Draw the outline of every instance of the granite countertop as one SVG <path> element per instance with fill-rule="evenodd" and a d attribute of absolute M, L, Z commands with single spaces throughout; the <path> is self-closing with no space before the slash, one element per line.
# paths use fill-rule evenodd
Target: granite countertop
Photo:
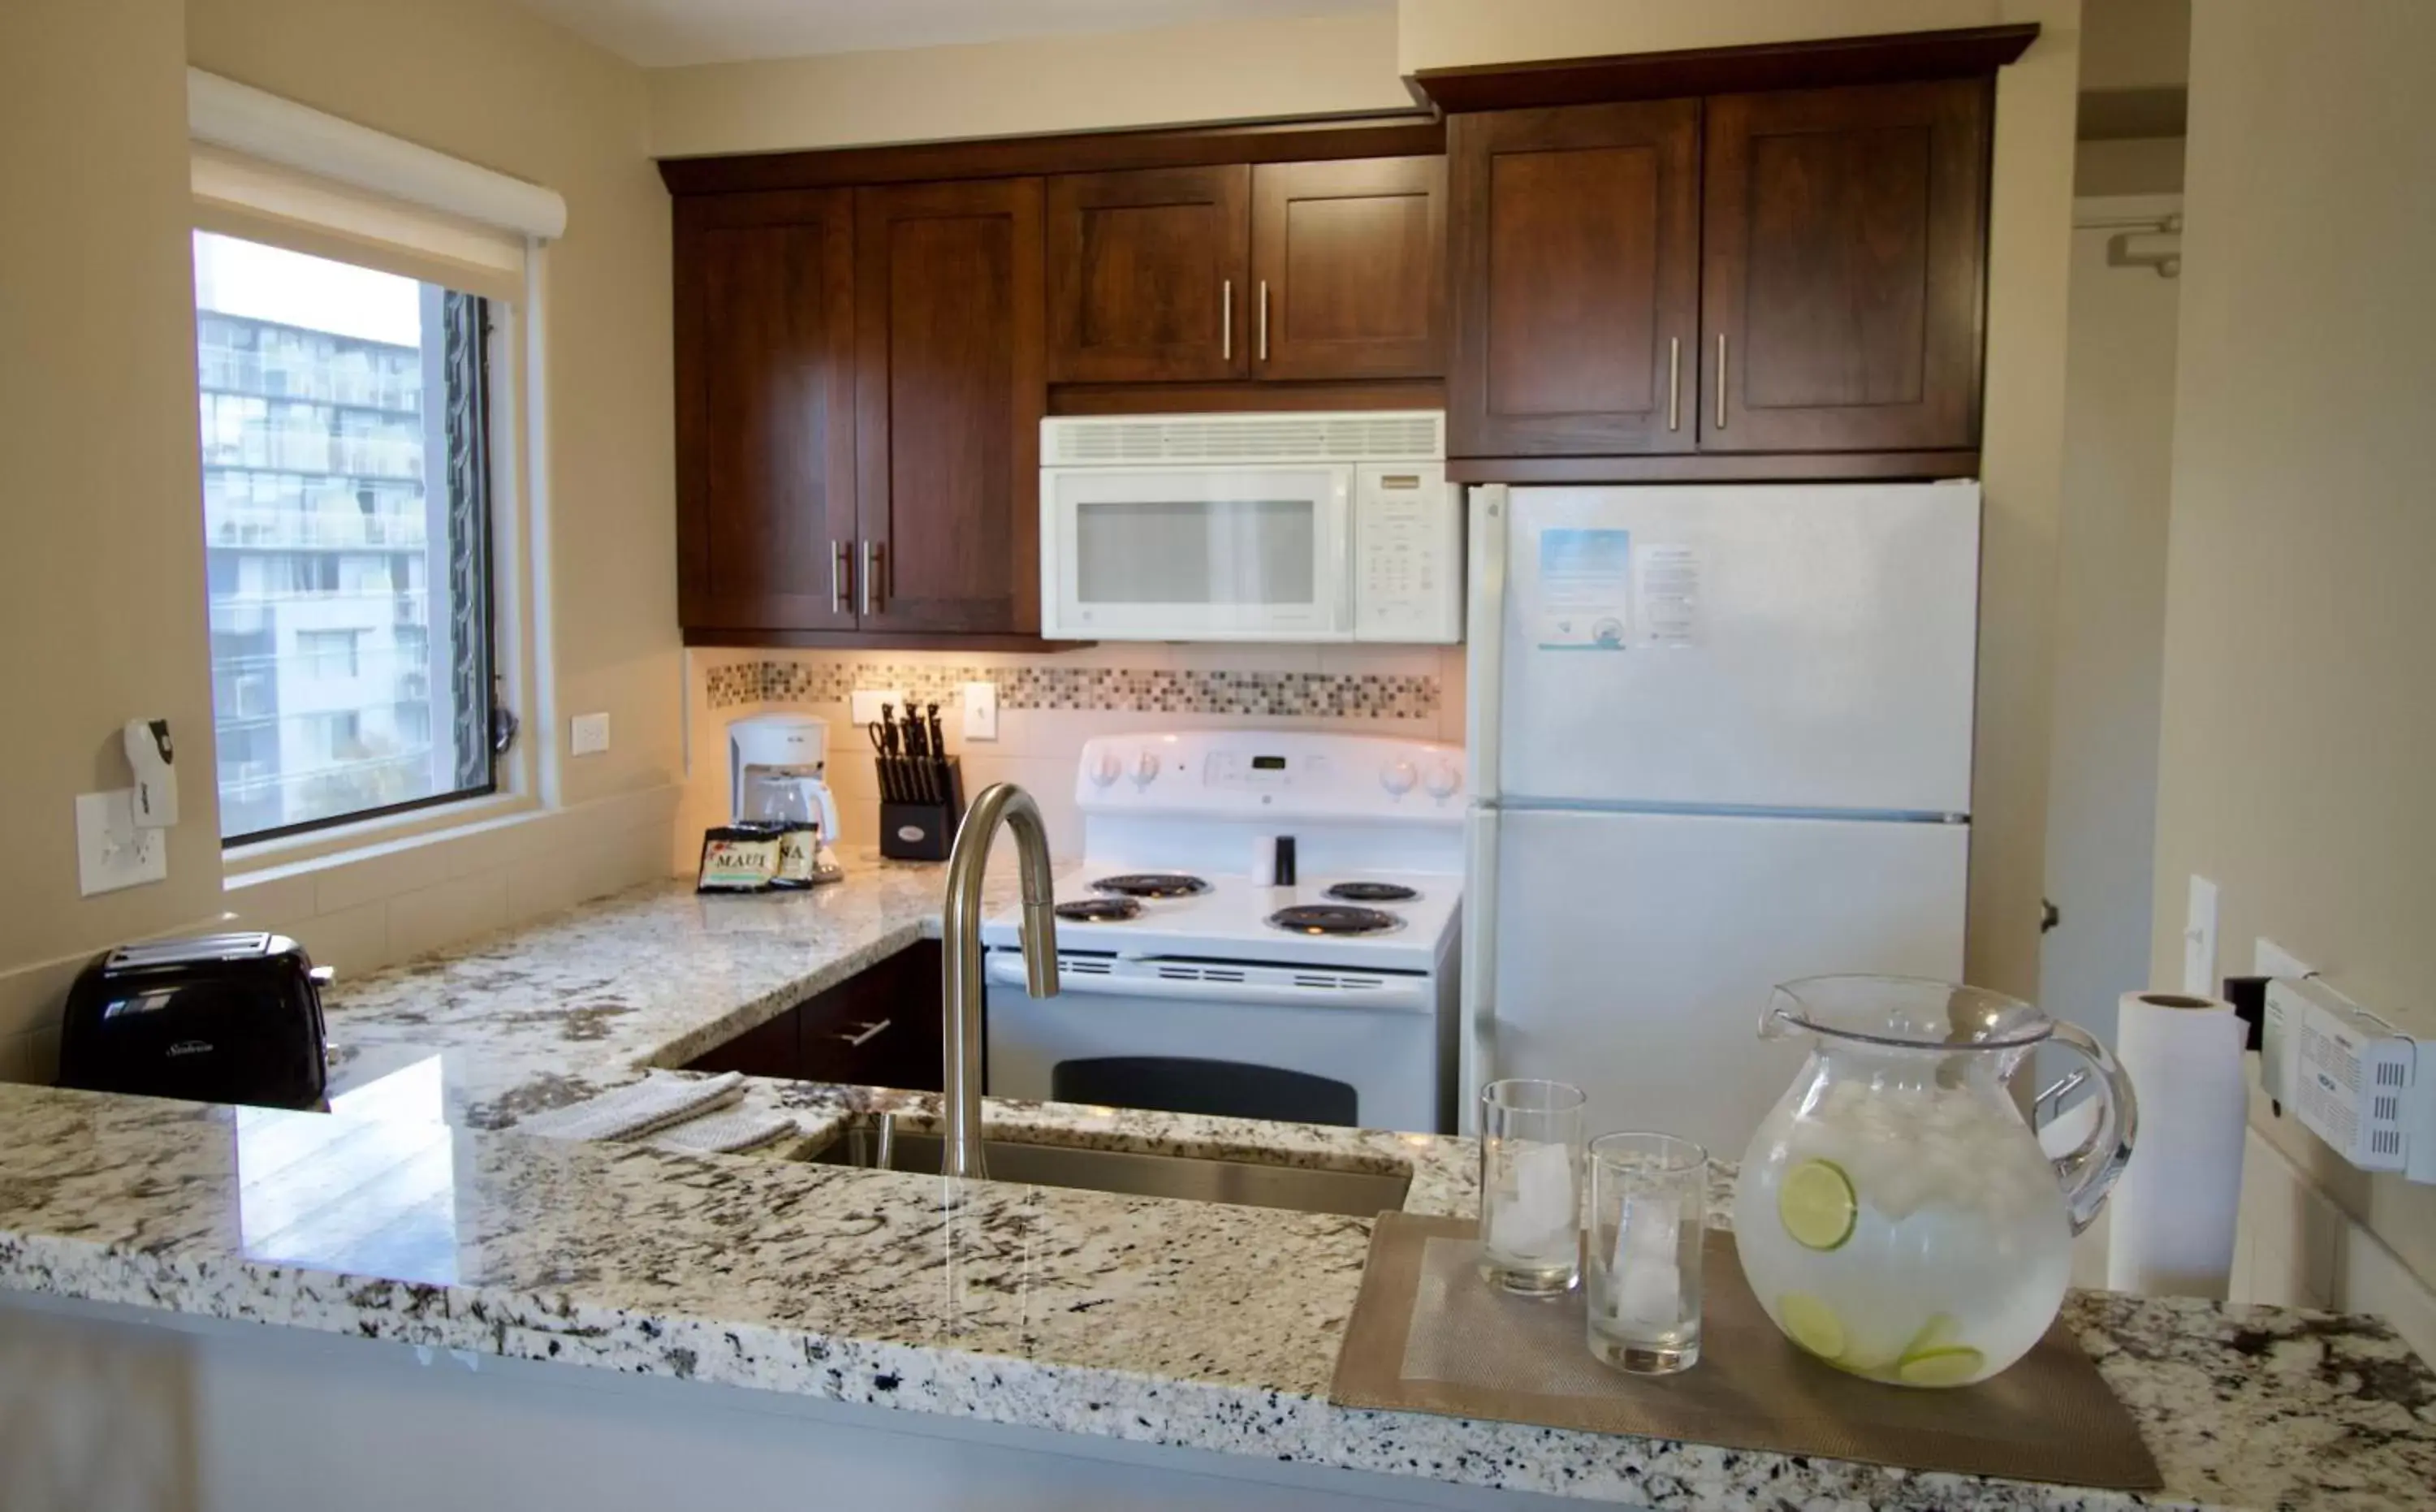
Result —
<path fill-rule="evenodd" d="M 846 884 L 790 899 L 699 899 L 675 885 L 639 889 L 500 939 L 378 974 L 334 993 L 330 1034 L 348 1057 L 336 1111 L 327 1117 L 0 1086 L 0 1286 L 212 1316 L 810 1395 L 1039 1428 L 1650 1506 L 2366 1508 L 2425 1505 L 2436 1478 L 2436 1378 L 2377 1320 L 2098 1294 L 2072 1295 L 2066 1317 L 2142 1428 L 2167 1485 L 2145 1497 L 1330 1405 L 1325 1395 L 1368 1247 L 1368 1221 L 763 1159 L 687 1157 L 632 1145 L 573 1144 L 513 1133 L 517 1117 L 690 1058 L 936 929 L 937 869 L 857 866 Z M 993 1101 L 993 1135 L 1412 1173 L 1408 1210 L 1464 1213 L 1474 1201 L 1469 1140 Z M 877 1089 L 759 1082 L 752 1101 L 796 1113 L 812 1146 L 879 1111 L 931 1121 L 935 1098 Z"/>

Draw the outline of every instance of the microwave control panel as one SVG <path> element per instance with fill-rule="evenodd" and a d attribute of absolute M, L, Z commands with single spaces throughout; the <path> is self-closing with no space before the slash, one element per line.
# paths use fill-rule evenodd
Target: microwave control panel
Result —
<path fill-rule="evenodd" d="M 1460 488 L 1445 479 L 1443 462 L 1420 464 L 1362 463 L 1355 469 L 1352 541 L 1354 638 L 1368 641 L 1453 644 L 1462 639 L 1463 599 Z"/>

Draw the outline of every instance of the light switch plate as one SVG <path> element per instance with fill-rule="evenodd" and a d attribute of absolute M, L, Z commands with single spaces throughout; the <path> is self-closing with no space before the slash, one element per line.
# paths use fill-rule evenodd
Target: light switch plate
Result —
<path fill-rule="evenodd" d="M 963 736 L 966 741 L 995 741 L 999 737 L 999 708 L 997 685 L 987 682 L 969 682 L 962 685 L 960 701 L 963 714 Z"/>
<path fill-rule="evenodd" d="M 570 744 L 572 756 L 580 756 L 604 753 L 609 750 L 611 741 L 610 716 L 606 711 L 576 716 L 571 721 Z"/>
<path fill-rule="evenodd" d="M 2182 990 L 2189 996 L 2214 997 L 2218 986 L 2216 970 L 2218 939 L 2218 886 L 2210 879 L 2193 873 L 2190 877 L 2186 921 L 2184 936 L 2184 965 Z"/>
<path fill-rule="evenodd" d="M 907 713 L 904 695 L 900 689 L 856 689 L 851 695 L 851 715 L 853 722 L 859 725 L 867 725 L 880 722 L 882 716 L 881 709 L 883 704 L 893 705 L 900 721 Z"/>
<path fill-rule="evenodd" d="M 166 879 L 166 833 L 163 829 L 136 826 L 131 788 L 77 795 L 76 804 L 80 895 L 88 895 Z"/>

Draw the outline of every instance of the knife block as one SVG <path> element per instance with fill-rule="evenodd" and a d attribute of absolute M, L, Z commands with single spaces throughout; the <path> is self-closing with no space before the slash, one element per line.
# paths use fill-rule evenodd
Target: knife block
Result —
<path fill-rule="evenodd" d="M 960 758 L 951 756 L 947 759 L 948 799 L 942 803 L 882 801 L 880 815 L 880 852 L 885 859 L 937 861 L 948 860 L 965 808 L 965 791 L 961 776 Z"/>

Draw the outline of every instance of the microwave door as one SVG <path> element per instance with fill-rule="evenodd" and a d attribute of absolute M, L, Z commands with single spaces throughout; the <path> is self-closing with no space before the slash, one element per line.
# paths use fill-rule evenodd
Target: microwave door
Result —
<path fill-rule="evenodd" d="M 1062 638 L 1314 641 L 1350 638 L 1348 530 L 1351 469 L 1336 465 L 1043 470 L 1045 634 Z"/>

